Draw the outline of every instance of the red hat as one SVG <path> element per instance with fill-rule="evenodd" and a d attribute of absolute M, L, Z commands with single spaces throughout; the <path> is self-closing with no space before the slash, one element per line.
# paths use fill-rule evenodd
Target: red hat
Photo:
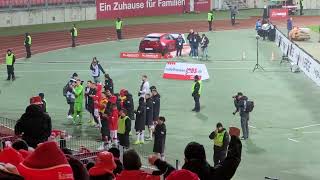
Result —
<path fill-rule="evenodd" d="M 169 175 L 166 179 L 167 180 L 199 180 L 199 177 L 194 173 L 188 170 L 182 169 L 180 170 L 174 171 L 171 173 Z"/>
<path fill-rule="evenodd" d="M 30 100 L 30 104 L 37 104 L 35 105 L 43 104 L 42 100 L 40 96 L 33 96 L 35 97 L 31 97 Z"/>
<path fill-rule="evenodd" d="M 115 96 L 111 96 L 109 99 L 109 100 L 112 104 L 116 104 L 117 100 L 117 97 Z"/>
<path fill-rule="evenodd" d="M 6 148 L 2 151 L 0 153 L 0 162 L 5 163 L 9 163 L 15 166 L 16 166 L 24 160 L 24 157 L 19 153 L 20 152 L 11 147 L 8 147 Z"/>
<path fill-rule="evenodd" d="M 120 96 L 125 96 L 127 91 L 126 89 L 121 89 L 120 92 Z"/>
<path fill-rule="evenodd" d="M 29 156 L 21 163 L 17 167 L 20 174 L 27 180 L 73 180 L 73 173 L 71 168 L 64 154 L 59 148 L 55 142 L 45 142 L 44 144 L 39 144 L 33 153 Z"/>
<path fill-rule="evenodd" d="M 98 176 L 106 174 L 112 174 L 113 176 L 113 171 L 116 167 L 116 164 L 114 160 L 113 154 L 107 151 L 105 151 L 98 153 L 97 158 L 96 165 L 89 170 L 89 175 L 92 176 Z"/>
<path fill-rule="evenodd" d="M 240 129 L 236 127 L 231 127 L 230 126 L 229 131 L 230 136 L 235 136 L 239 137 L 240 135 Z"/>

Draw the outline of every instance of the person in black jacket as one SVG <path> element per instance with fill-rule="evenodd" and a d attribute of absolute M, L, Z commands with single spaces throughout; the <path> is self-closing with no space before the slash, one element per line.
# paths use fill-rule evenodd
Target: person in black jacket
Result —
<path fill-rule="evenodd" d="M 113 95 L 114 93 L 114 86 L 113 81 L 110 77 L 109 74 L 105 74 L 105 84 L 104 85 L 105 91 L 109 90 Z"/>
<path fill-rule="evenodd" d="M 27 107 L 25 112 L 20 118 L 17 122 L 15 126 L 15 134 L 18 135 L 22 135 L 22 139 L 25 140 L 30 147 L 36 148 L 38 144 L 47 141 L 49 136 L 51 135 L 52 126 L 51 123 L 51 119 L 49 115 L 47 113 L 43 112 L 42 108 L 38 105 L 34 104 L 32 104 Z"/>
<path fill-rule="evenodd" d="M 213 131 L 208 137 L 214 141 L 214 154 L 213 158 L 214 164 L 215 166 L 221 162 L 226 158 L 228 145 L 229 143 L 229 135 L 225 128 L 224 128 L 220 122 L 216 124 L 216 130 Z"/>
<path fill-rule="evenodd" d="M 242 144 L 239 138 L 230 132 L 231 138 L 226 159 L 217 165 L 213 167 L 206 161 L 206 156 L 204 146 L 196 142 L 190 142 L 186 147 L 184 152 L 185 156 L 185 162 L 182 168 L 190 171 L 197 174 L 200 180 L 230 180 L 234 175 L 241 161 Z M 156 166 L 159 170 L 152 173 L 155 174 L 163 174 L 165 178 L 173 171 L 176 169 L 166 162 L 161 160 L 155 155 L 152 156 L 149 156 L 149 163 Z"/>
<path fill-rule="evenodd" d="M 180 57 L 179 56 L 181 57 L 182 55 L 183 43 L 184 45 L 185 41 L 183 38 L 181 34 L 179 34 L 178 38 L 176 40 L 176 57 Z"/>
<path fill-rule="evenodd" d="M 107 151 L 111 153 L 112 153 L 114 157 L 114 160 L 117 166 L 116 169 L 114 169 L 113 173 L 115 176 L 119 174 L 120 174 L 123 169 L 123 165 L 121 161 L 120 160 L 120 150 L 118 148 L 114 147 L 111 148 Z"/>
<path fill-rule="evenodd" d="M 201 46 L 199 47 L 201 47 L 202 55 L 200 59 L 201 60 L 203 60 L 205 58 L 207 61 L 208 59 L 208 48 L 209 40 L 204 33 L 203 35 L 202 33 L 202 37 L 200 43 Z"/>
<path fill-rule="evenodd" d="M 149 137 L 145 140 L 149 141 L 152 141 L 153 131 L 154 126 L 153 125 L 153 101 L 149 93 L 148 92 L 145 96 L 146 104 L 146 120 L 145 124 L 148 128 L 149 133 Z"/>
<path fill-rule="evenodd" d="M 195 37 L 194 48 L 195 58 L 197 58 L 198 60 L 199 56 L 199 45 L 201 42 L 201 38 L 198 32 L 197 33 L 196 31 L 195 35 L 194 39 Z"/>
<path fill-rule="evenodd" d="M 133 143 L 136 145 L 140 144 L 144 144 L 144 132 L 145 128 L 146 114 L 146 105 L 143 97 L 140 97 L 139 100 L 139 105 L 136 111 L 135 112 L 136 116 L 135 121 L 135 129 L 137 137 L 137 140 Z"/>
<path fill-rule="evenodd" d="M 165 120 L 165 117 L 161 117 L 163 116 L 159 117 L 157 122 L 158 122 L 156 126 L 155 125 L 154 137 L 154 141 L 153 152 L 160 156 L 163 161 L 164 159 L 164 151 L 165 147 L 166 133 L 166 125 L 164 124 Z"/>
<path fill-rule="evenodd" d="M 194 54 L 194 46 L 193 45 L 194 33 L 193 29 L 190 29 L 190 31 L 187 37 L 188 42 L 189 40 L 189 45 L 191 49 L 190 50 L 189 56 L 192 56 L 193 58 Z"/>
<path fill-rule="evenodd" d="M 156 88 L 152 88 L 154 89 L 151 89 L 152 96 L 153 106 L 153 117 L 154 125 L 157 120 L 158 120 L 160 112 L 160 94 L 158 92 Z"/>
<path fill-rule="evenodd" d="M 248 98 L 245 96 L 244 96 L 242 92 L 238 92 L 236 96 L 233 96 L 234 100 L 234 104 L 235 104 L 236 110 L 237 111 L 233 112 L 233 116 L 234 115 L 238 112 L 240 112 L 240 116 L 241 126 L 243 134 L 242 138 L 240 139 L 245 140 L 249 138 L 249 128 L 248 124 L 249 118 L 249 113 L 247 110 L 247 104 Z"/>
<path fill-rule="evenodd" d="M 123 108 L 125 108 L 126 109 L 128 113 L 128 117 L 132 120 L 136 119 L 134 117 L 134 104 L 132 94 L 128 92 L 128 91 L 127 89 L 124 93 L 126 94 L 123 94 L 127 97 L 126 98 L 123 104 Z"/>
<path fill-rule="evenodd" d="M 200 79 L 198 75 L 197 74 L 194 78 L 194 83 L 192 89 L 192 96 L 194 99 L 195 105 L 194 109 L 191 110 L 194 111 L 199 112 L 200 110 L 200 102 L 201 86 Z"/>

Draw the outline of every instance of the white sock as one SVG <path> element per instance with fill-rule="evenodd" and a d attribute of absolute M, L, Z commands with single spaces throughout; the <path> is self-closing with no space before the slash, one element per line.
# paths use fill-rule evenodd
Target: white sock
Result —
<path fill-rule="evenodd" d="M 137 138 L 138 143 L 140 140 L 141 132 L 137 132 L 136 134 Z"/>
<path fill-rule="evenodd" d="M 143 142 L 144 142 L 144 131 L 142 131 L 140 135 L 140 141 Z"/>

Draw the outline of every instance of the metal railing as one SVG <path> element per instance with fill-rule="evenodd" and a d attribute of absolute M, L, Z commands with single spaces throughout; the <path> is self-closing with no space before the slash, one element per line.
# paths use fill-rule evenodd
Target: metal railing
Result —
<path fill-rule="evenodd" d="M 19 10 L 38 9 L 52 8 L 59 7 L 68 7 L 75 6 L 79 7 L 80 6 L 84 6 L 95 5 L 96 1 L 97 0 L 0 0 L 0 10 L 4 11 L 4 10 L 8 11 L 13 10 Z"/>

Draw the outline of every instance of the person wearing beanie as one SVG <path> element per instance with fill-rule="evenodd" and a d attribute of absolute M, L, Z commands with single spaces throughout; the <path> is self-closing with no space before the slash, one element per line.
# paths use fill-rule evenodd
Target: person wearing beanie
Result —
<path fill-rule="evenodd" d="M 113 173 L 116 177 L 116 175 L 120 174 L 123 169 L 123 165 L 119 158 L 120 158 L 120 150 L 118 148 L 114 147 L 113 147 L 108 150 L 108 151 L 113 154 L 114 158 L 114 160 L 116 164 L 117 167 L 113 170 Z"/>
<path fill-rule="evenodd" d="M 168 180 L 199 180 L 199 177 L 194 173 L 188 170 L 182 169 L 181 170 L 177 170 L 170 173 L 170 175 L 165 179 Z"/>
<path fill-rule="evenodd" d="M 185 156 L 185 162 L 182 168 L 190 171 L 198 175 L 201 180 L 230 180 L 234 175 L 241 161 L 242 144 L 239 138 L 237 133 L 229 131 L 229 133 L 231 136 L 231 140 L 229 144 L 227 156 L 224 161 L 221 162 L 213 168 L 206 160 L 206 156 L 204 146 L 196 142 L 190 142 L 186 147 L 184 152 Z M 149 163 L 156 166 L 159 169 L 160 173 L 157 170 L 157 174 L 163 174 L 166 178 L 171 172 L 176 171 L 174 167 L 166 162 L 161 160 L 158 156 L 154 155 L 149 157 Z"/>
<path fill-rule="evenodd" d="M 214 146 L 214 157 L 213 155 L 214 166 L 216 166 L 216 165 L 224 160 L 227 154 L 227 152 L 229 141 L 229 135 L 228 133 L 221 123 L 219 123 L 221 122 L 217 123 L 216 128 L 209 136 L 210 139 L 213 140 Z"/>
<path fill-rule="evenodd" d="M 95 167 L 90 168 L 89 172 L 90 178 L 91 180 L 102 179 L 106 179 L 106 180 L 110 179 L 114 179 L 114 176 L 113 171 L 116 167 L 116 164 L 114 160 L 113 154 L 109 152 L 105 151 L 98 153 L 96 163 L 94 166 Z"/>
<path fill-rule="evenodd" d="M 149 174 L 141 170 L 140 169 L 142 165 L 141 160 L 139 156 L 135 150 L 131 149 L 128 150 L 123 153 L 123 160 L 124 170 L 119 174 L 116 177 L 117 180 L 160 180 L 160 176 L 157 176 Z"/>
<path fill-rule="evenodd" d="M 35 148 L 40 143 L 47 141 L 51 134 L 52 129 L 51 120 L 50 116 L 46 113 L 44 113 L 41 107 L 35 104 L 32 104 L 27 107 L 25 112 L 20 118 L 17 122 L 15 126 L 15 135 L 22 135 L 22 139 L 26 141 L 29 146 Z"/>
<path fill-rule="evenodd" d="M 32 154 L 21 163 L 17 167 L 20 174 L 27 180 L 45 180 L 43 179 L 50 180 L 74 180 L 73 176 L 73 172 L 71 167 L 68 162 L 66 157 L 63 153 L 59 148 L 56 142 L 46 142 L 39 145 Z"/>
<path fill-rule="evenodd" d="M 135 112 L 136 116 L 135 121 L 135 128 L 137 139 L 134 143 L 134 145 L 143 144 L 144 144 L 144 132 L 145 128 L 146 114 L 146 105 L 143 97 L 140 97 L 139 100 L 139 105 L 136 111 Z"/>

